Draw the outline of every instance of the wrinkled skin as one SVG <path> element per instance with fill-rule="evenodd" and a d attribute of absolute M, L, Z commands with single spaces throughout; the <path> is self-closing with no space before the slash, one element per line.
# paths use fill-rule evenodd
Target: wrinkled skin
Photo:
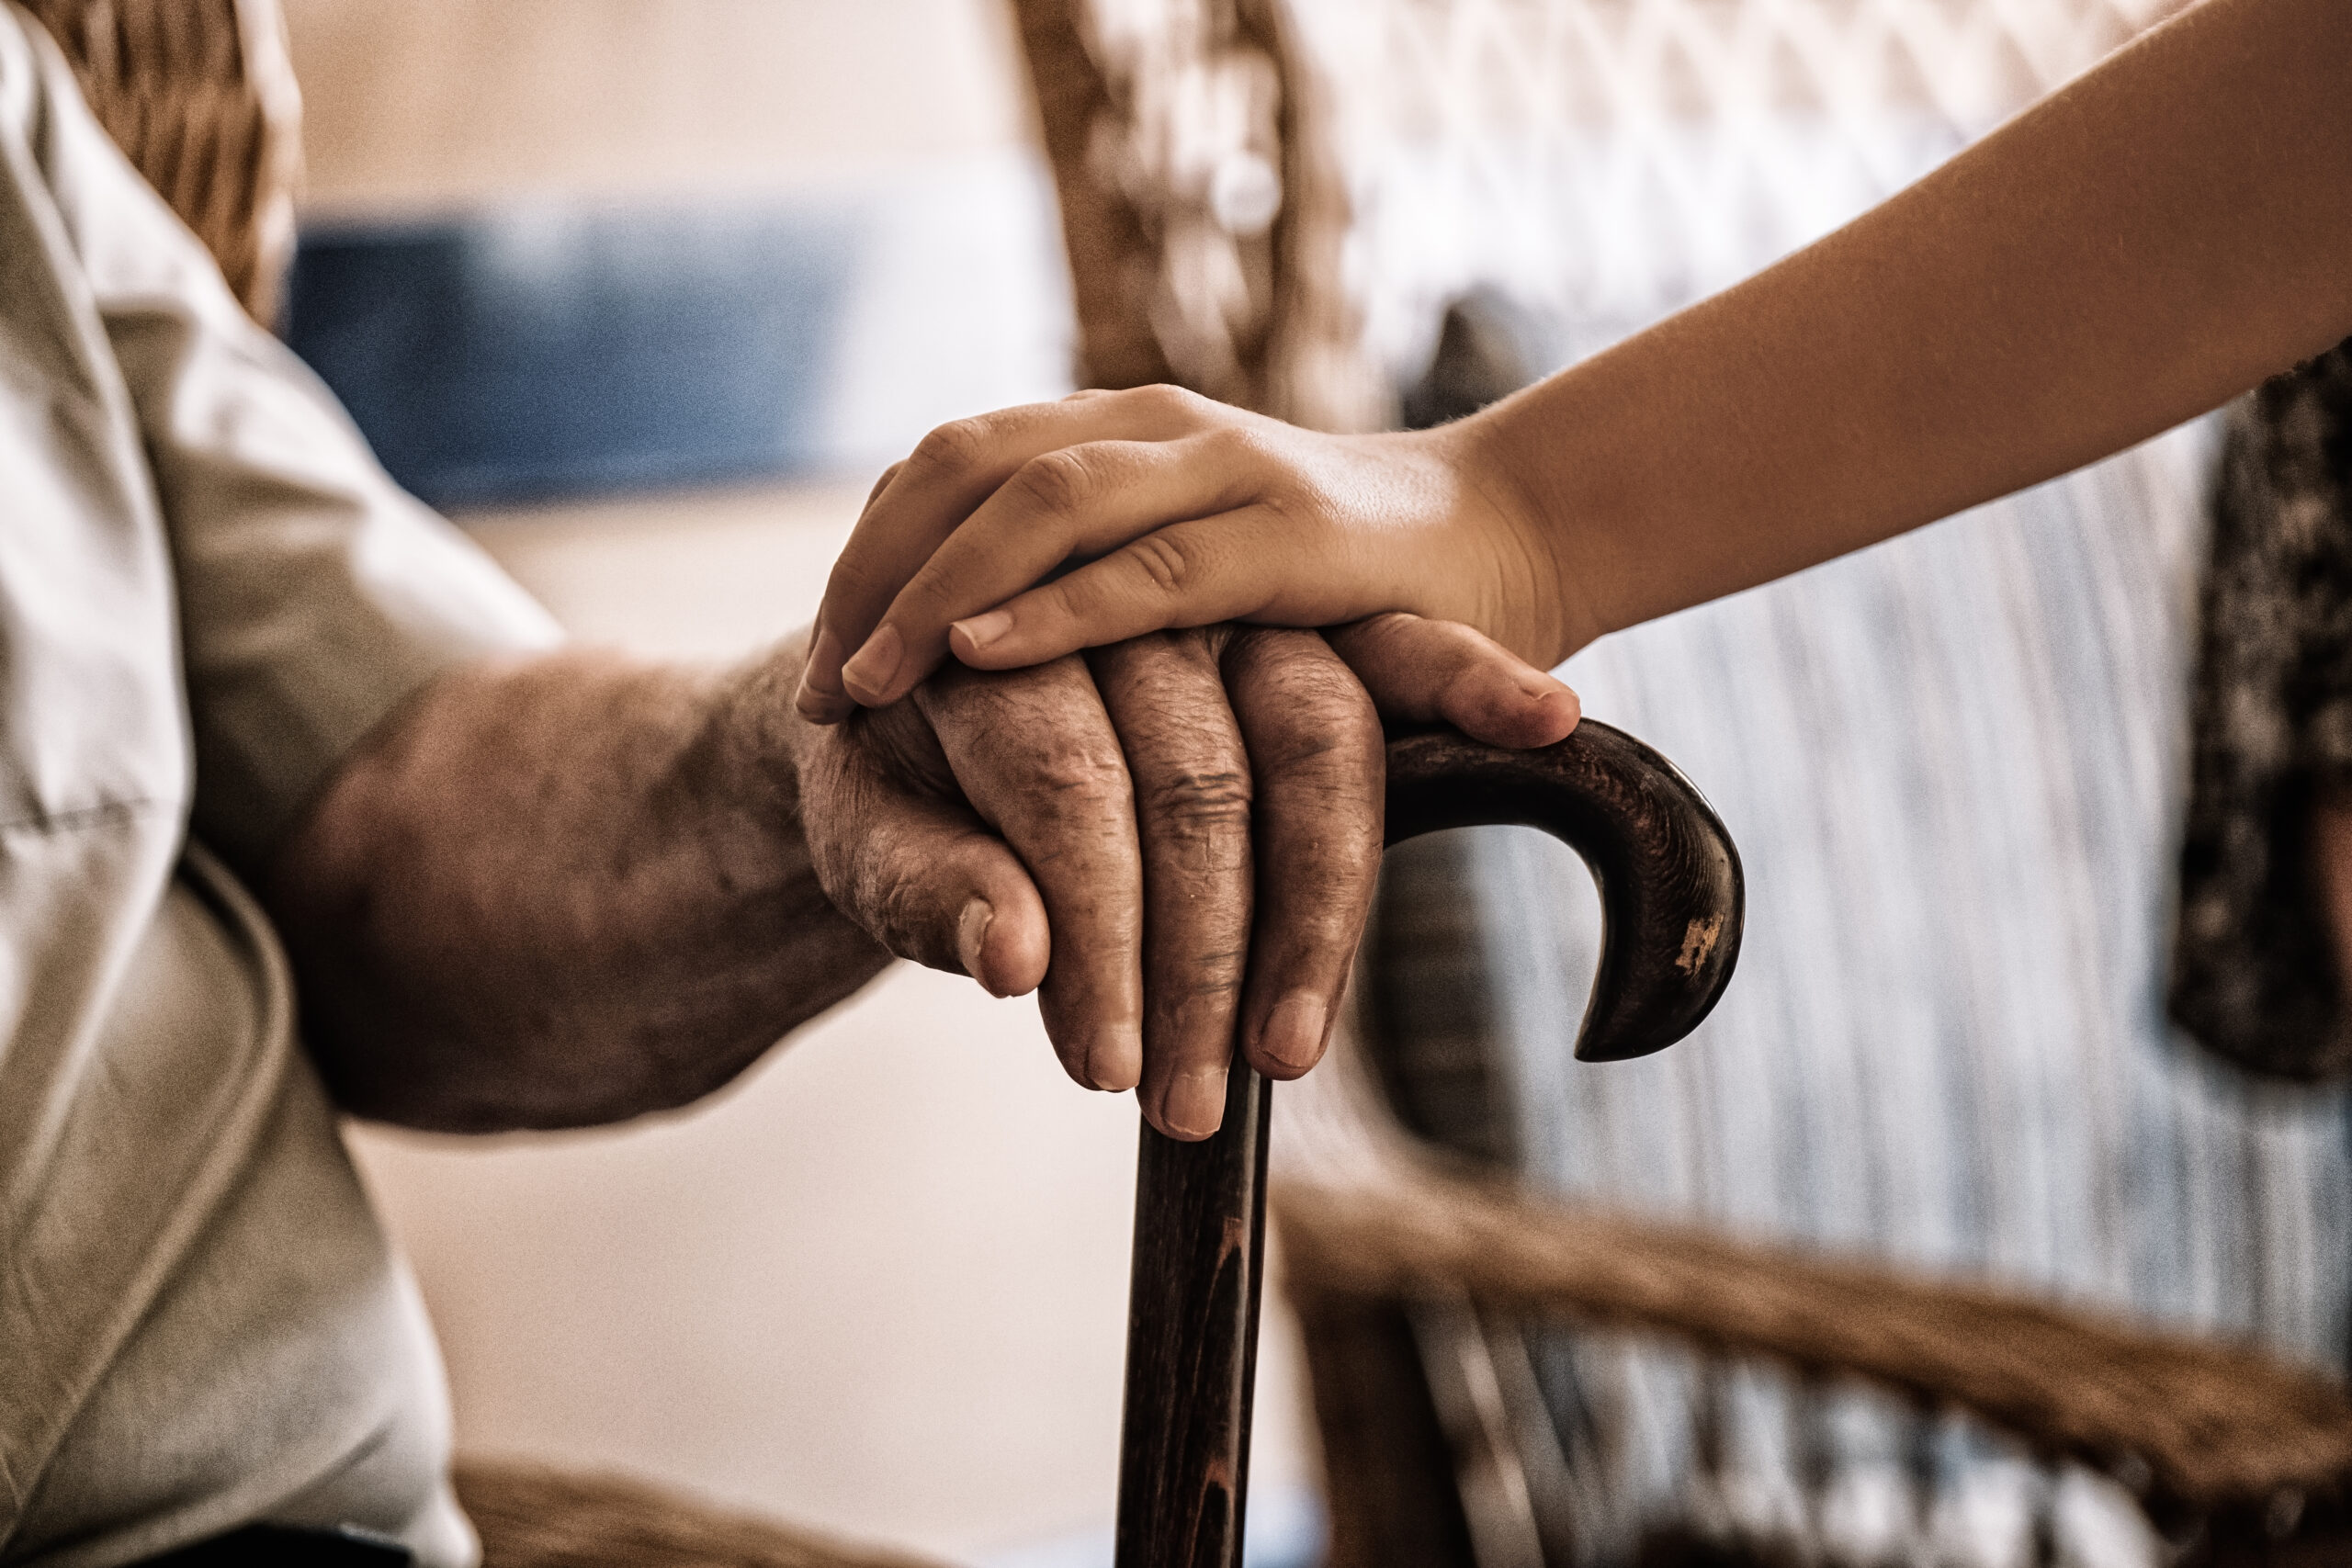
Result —
<path fill-rule="evenodd" d="M 789 1030 L 854 991 L 896 955 L 971 974 L 1001 996 L 1037 989 L 1056 1051 L 1080 1083 L 1140 1090 L 1144 1113 L 1174 1136 L 1203 1136 L 1216 1126 L 1233 1039 L 1270 1075 L 1295 1077 L 1320 1055 L 1368 902 L 1380 844 L 1381 719 L 1446 719 L 1498 739 L 1538 743 L 1575 722 L 1557 692 L 1467 628 L 1392 615 L 1332 634 L 1224 626 L 1159 636 L 1006 675 L 947 671 L 900 702 L 831 728 L 808 724 L 789 700 L 807 650 L 799 637 L 730 670 L 687 669 L 586 649 L 473 667 L 444 676 L 379 729 L 330 783 L 260 884 L 297 966 L 306 1037 L 340 1101 L 360 1114 L 447 1131 L 582 1125 L 684 1104 L 728 1082 Z"/>
<path fill-rule="evenodd" d="M 1313 633 L 1221 627 L 1148 638 L 1001 678 L 946 670 L 902 702 L 820 738 L 804 775 L 806 797 L 859 803 L 842 813 L 809 812 L 809 838 L 820 881 L 888 946 L 937 967 L 966 967 L 1000 995 L 1039 986 L 1046 1027 L 1071 1077 L 1096 1089 L 1139 1088 L 1146 1114 L 1171 1135 L 1204 1136 L 1217 1125 L 1235 1029 L 1252 1063 L 1272 1077 L 1295 1077 L 1319 1058 L 1371 895 L 1381 837 L 1381 728 L 1371 701 L 1344 663 Z M 950 911 L 967 883 L 986 913 Z M 995 863 L 1007 845 L 1021 863 Z"/>

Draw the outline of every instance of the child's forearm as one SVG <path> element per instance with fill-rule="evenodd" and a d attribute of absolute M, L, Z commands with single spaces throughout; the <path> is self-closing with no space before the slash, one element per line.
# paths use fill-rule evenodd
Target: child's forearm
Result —
<path fill-rule="evenodd" d="M 1610 630 L 1766 581 L 2076 467 L 2193 416 L 2352 333 L 2352 6 L 2344 0 L 2206 0 L 1847 228 L 1750 280 L 1466 422 L 1411 436 L 1325 437 L 1162 389 L 1091 395 L 944 425 L 886 478 L 834 570 L 798 702 L 822 723 L 902 695 L 949 652 L 979 668 L 1009 669 L 1158 629 L 1240 619 L 1313 626 L 1396 610 L 1475 625 L 1520 656 L 1548 663 Z"/>
<path fill-rule="evenodd" d="M 2339 0 L 2208 0 L 1848 227 L 1752 279 L 1499 406 L 1464 431 L 1541 522 L 1562 584 L 1564 654 L 1603 632 L 1757 583 L 2064 471 L 2189 418 L 2352 332 L 2352 11 Z"/>

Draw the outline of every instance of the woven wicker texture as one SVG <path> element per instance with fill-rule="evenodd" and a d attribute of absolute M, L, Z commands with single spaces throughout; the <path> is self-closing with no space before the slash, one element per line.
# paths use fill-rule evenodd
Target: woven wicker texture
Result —
<path fill-rule="evenodd" d="M 1363 426 L 1385 406 L 1354 362 L 1355 316 L 1329 285 L 1347 215 L 1319 121 L 1321 93 L 1280 0 L 1014 0 L 1058 191 L 1078 299 L 1080 383 L 1116 388 L 1174 380 L 1226 400 L 1325 427 Z"/>
<path fill-rule="evenodd" d="M 1444 302 L 1485 282 L 1574 321 L 1583 339 L 1560 346 L 1571 354 L 1728 283 L 1851 216 L 2178 6 L 2180 0 L 1294 0 L 1296 29 L 1328 93 L 1329 136 L 1350 200 L 1342 284 L 1363 321 L 1370 362 L 1401 374 L 1427 355 Z"/>
<path fill-rule="evenodd" d="M 300 103 L 275 0 L 24 0 L 67 54 L 96 115 L 141 173 L 211 251 L 232 288 L 257 320 L 270 323 L 294 234 L 292 193 L 300 170 Z"/>
<path fill-rule="evenodd" d="M 1306 1329 L 1333 1519 L 1334 1565 L 1584 1562 L 1599 1542 L 1583 1539 L 1615 1468 L 1554 1435 L 1562 1414 L 1542 1365 L 1563 1327 L 1604 1351 L 1613 1337 L 1653 1357 L 1677 1340 L 1709 1371 L 1631 1427 L 1657 1429 L 1699 1395 L 1696 1472 L 1680 1483 L 1701 1535 L 1682 1537 L 1695 1564 L 1751 1561 L 1724 1543 L 1738 1540 L 1766 1562 L 1855 1561 L 1795 1521 L 1759 1534 L 1740 1521 L 1726 1396 L 1738 1387 L 1737 1368 L 1774 1367 L 1804 1399 L 1815 1444 L 1829 1438 L 1836 1395 L 1914 1419 L 1916 1442 L 1962 1411 L 1994 1425 L 2053 1470 L 2039 1494 L 2041 1532 L 2064 1487 L 2056 1466 L 2102 1474 L 2213 1561 L 2338 1561 L 2352 1451 L 2352 1404 L 2335 1379 L 2246 1345 L 1854 1255 L 1736 1240 L 1702 1225 L 1643 1218 L 1539 1194 L 1405 1137 L 1389 1115 L 1350 1030 L 1314 1077 L 1279 1096 L 1272 1209 L 1283 1235 L 1285 1287 Z M 1900 1539 L 1860 1561 L 2011 1562 L 2025 1543 L 1935 1542 L 1940 1483 L 1932 1442 L 1918 1450 L 1912 1521 L 1882 1521 Z M 2045 1538 L 2032 1562 L 2131 1562 L 2128 1550 L 2075 1557 Z M 1836 1461 L 1826 1450 L 1811 1457 L 1816 1529 Z M 1684 1562 L 1655 1536 L 1641 1561 Z"/>
<path fill-rule="evenodd" d="M 1808 1371 L 1849 1372 L 1932 1402 L 1954 1401 L 2060 1453 L 2154 1485 L 2158 1495 L 2195 1507 L 2226 1506 L 2285 1490 L 2329 1494 L 2352 1472 L 2352 1404 L 2332 1382 L 2218 1343 L 2157 1334 L 1981 1288 L 1907 1279 L 1877 1266 L 1842 1264 L 1781 1248 L 1740 1245 L 1711 1232 L 1530 1203 L 1514 1192 L 1426 1175 L 1376 1190 L 1285 1185 L 1277 1200 L 1290 1266 L 1316 1290 L 1378 1299 L 1458 1293 L 1521 1316 L 1558 1315 L 1677 1333 L 1709 1349 L 1769 1356 Z"/>
<path fill-rule="evenodd" d="M 481 1568 L 937 1568 L 932 1560 L 876 1548 L 855 1546 L 821 1535 L 712 1507 L 666 1489 L 622 1477 L 567 1473 L 523 1463 L 472 1459 L 459 1461 L 454 1475 L 458 1495 L 482 1540 Z"/>

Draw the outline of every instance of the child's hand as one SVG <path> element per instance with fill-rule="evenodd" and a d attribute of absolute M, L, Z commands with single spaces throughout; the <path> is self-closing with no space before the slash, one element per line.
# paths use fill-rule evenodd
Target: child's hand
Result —
<path fill-rule="evenodd" d="M 1558 605 L 1558 574 L 1537 532 L 1508 505 L 1508 487 L 1479 470 L 1476 420 L 1431 432 L 1368 436 L 1320 435 L 1166 387 L 1091 393 L 944 425 L 884 476 L 831 577 L 797 702 L 805 716 L 824 723 L 900 698 L 949 654 L 980 669 L 1019 668 L 1156 630 L 1239 621 L 1322 627 L 1394 610 L 1476 626 L 1518 655 L 1550 663 L 1576 642 Z"/>

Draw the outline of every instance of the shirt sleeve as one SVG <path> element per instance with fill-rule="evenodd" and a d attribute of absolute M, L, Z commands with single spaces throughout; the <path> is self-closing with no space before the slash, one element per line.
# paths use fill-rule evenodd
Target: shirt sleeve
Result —
<path fill-rule="evenodd" d="M 35 37 L 42 98 L 37 154 L 131 399 L 171 544 L 197 770 L 193 830 L 241 870 L 259 868 L 356 742 L 439 671 L 485 656 L 548 648 L 560 639 L 552 619 L 466 537 L 392 483 L 333 395 L 293 354 L 244 313 L 203 246 L 132 168 L 86 108 L 63 58 L 45 36 Z"/>

